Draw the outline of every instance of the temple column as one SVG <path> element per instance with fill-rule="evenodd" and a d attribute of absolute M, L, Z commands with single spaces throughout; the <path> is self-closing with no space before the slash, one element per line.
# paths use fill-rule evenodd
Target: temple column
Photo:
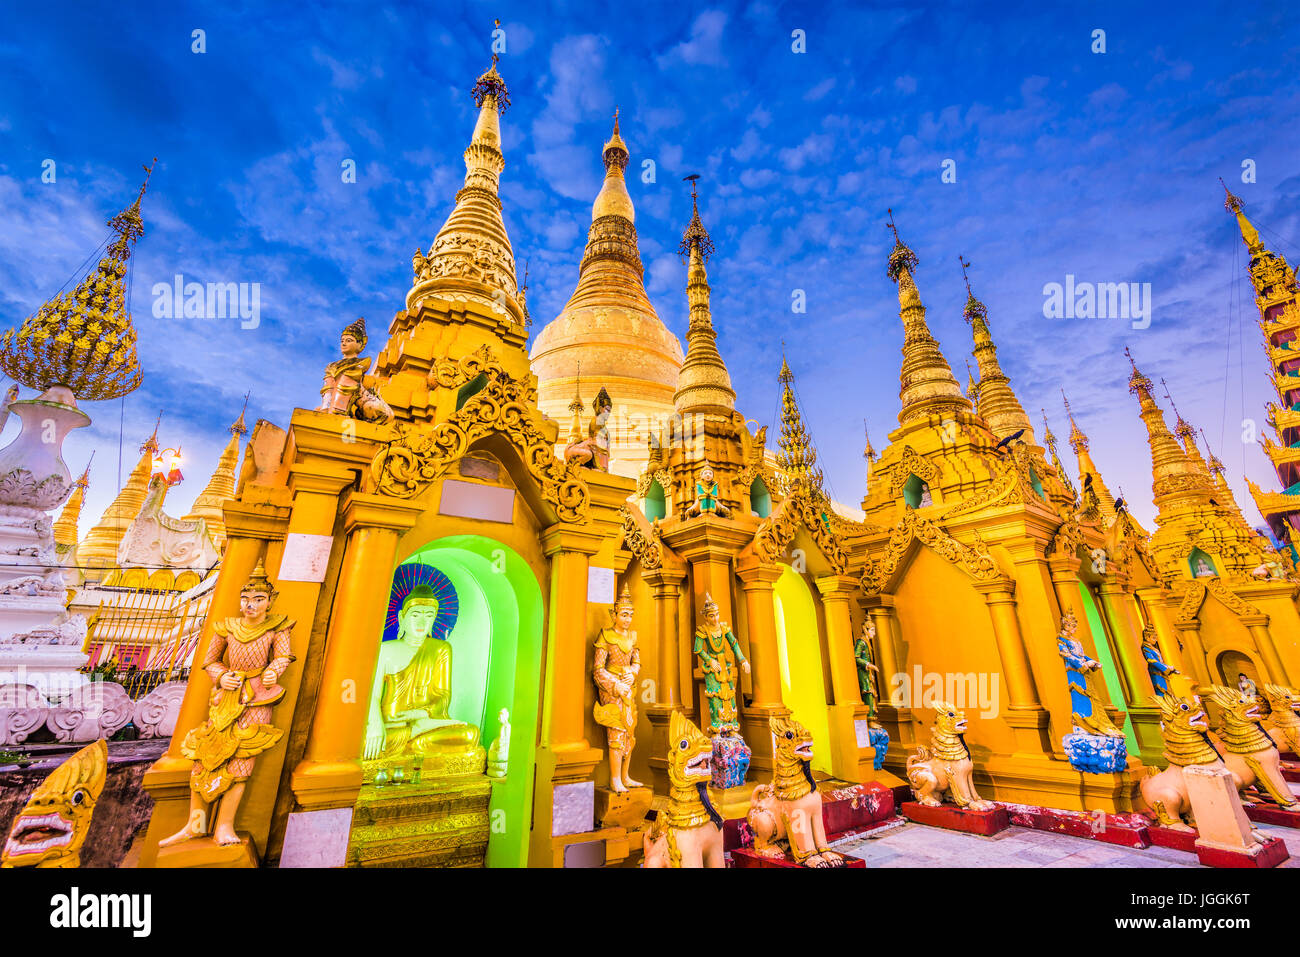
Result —
<path fill-rule="evenodd" d="M 917 738 L 912 701 L 893 700 L 897 684 L 895 677 L 901 675 L 897 623 L 895 615 L 895 597 L 887 594 L 876 594 L 862 600 L 862 605 L 874 624 L 880 671 L 879 680 L 881 700 L 877 702 L 878 719 L 893 741 L 899 742 L 899 754 L 908 752 L 915 745 Z M 901 757 L 896 763 L 901 767 Z"/>
<path fill-rule="evenodd" d="M 857 666 L 853 651 L 853 637 L 849 602 L 860 590 L 859 580 L 849 576 L 837 575 L 816 578 L 815 583 L 821 594 L 827 633 L 827 644 L 834 702 L 828 709 L 832 774 L 845 780 L 860 782 L 870 780 L 875 752 L 868 742 L 868 708 L 862 700 L 857 678 Z"/>
<path fill-rule="evenodd" d="M 1049 715 L 1040 700 L 1016 613 L 1016 604 L 1011 581 L 995 581 L 975 583 L 976 590 L 983 594 L 988 608 L 1009 697 L 1009 707 L 1003 712 L 1002 719 L 1011 727 L 1020 749 L 1031 754 L 1052 753 L 1053 747 L 1047 734 Z"/>
<path fill-rule="evenodd" d="M 655 777 L 655 786 L 658 793 L 667 793 L 668 784 L 667 773 L 668 729 L 673 711 L 684 711 L 680 686 L 680 621 L 679 610 L 682 586 L 686 576 L 686 571 L 660 567 L 641 576 L 650 586 L 655 605 L 657 650 L 656 701 L 644 708 L 652 728 L 650 765 Z"/>
<path fill-rule="evenodd" d="M 555 860 L 555 838 L 593 830 L 595 818 L 595 786 L 590 777 L 605 750 L 592 744 L 585 735 L 591 677 L 588 660 L 589 632 L 588 596 L 590 559 L 599 549 L 602 538 L 600 529 L 558 523 L 545 528 L 540 537 L 544 553 L 550 561 L 550 591 L 547 610 L 548 628 L 544 666 L 540 745 L 538 749 L 530 863 L 552 867 Z"/>
<path fill-rule="evenodd" d="M 769 723 L 771 716 L 790 714 L 782 699 L 778 647 L 775 623 L 774 585 L 783 572 L 780 565 L 763 563 L 751 554 L 738 561 L 737 572 L 745 596 L 748 626 L 753 702 L 741 715 L 744 736 L 752 751 L 751 769 L 769 771 L 774 767 L 773 745 Z"/>
<path fill-rule="evenodd" d="M 1268 681 L 1290 687 L 1295 686 L 1277 651 L 1276 645 L 1268 626 L 1270 618 L 1266 613 L 1257 615 L 1241 615 L 1240 620 L 1249 630 L 1269 675 Z"/>
<path fill-rule="evenodd" d="M 360 756 L 373 678 L 387 611 L 399 534 L 413 526 L 423 508 L 408 501 L 352 491 L 344 498 L 343 517 L 346 545 L 327 632 L 326 652 L 316 695 L 316 704 L 304 758 L 294 769 L 290 783 L 297 803 L 303 811 L 353 806 L 362 782 Z"/>

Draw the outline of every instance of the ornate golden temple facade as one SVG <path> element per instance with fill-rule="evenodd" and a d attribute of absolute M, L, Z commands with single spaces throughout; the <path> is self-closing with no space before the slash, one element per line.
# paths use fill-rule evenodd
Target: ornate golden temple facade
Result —
<path fill-rule="evenodd" d="M 965 708 L 964 753 L 984 798 L 1077 811 L 1134 811 L 1145 766 L 1164 766 L 1151 656 L 1176 669 L 1183 688 L 1237 681 L 1300 683 L 1300 633 L 1294 566 L 1280 563 L 1242 518 L 1216 458 L 1204 459 L 1181 416 L 1173 433 L 1137 365 L 1130 383 L 1150 439 L 1157 530 L 1148 534 L 1108 490 L 1073 413 L 1069 419 L 1079 478 L 1068 476 L 1045 415 L 1041 441 L 998 357 L 987 308 L 969 291 L 965 310 L 980 378 L 965 395 L 927 322 L 915 254 L 898 236 L 884 268 L 897 286 L 902 339 L 898 423 L 873 463 L 860 520 L 848 519 L 826 493 L 787 361 L 778 372 L 783 407 L 776 448 L 747 423 L 718 343 L 707 268 L 715 249 L 696 206 L 680 243 L 689 320 L 684 357 L 646 299 L 618 126 L 604 150 L 606 169 L 574 297 L 528 352 L 527 314 L 501 212 L 502 120 L 510 95 L 495 65 L 478 79 L 464 185 L 428 252 L 416 251 L 412 284 L 372 364 L 346 388 L 392 413 L 367 417 L 364 403 L 293 410 L 287 430 L 254 437 L 222 507 L 225 553 L 171 747 L 144 778 L 156 804 L 140 862 L 144 866 L 619 865 L 691 854 L 713 861 L 714 845 L 676 836 L 706 823 L 699 759 L 711 753 L 710 808 L 729 820 L 747 816 L 754 783 L 788 773 L 772 729 L 810 734 L 819 783 L 901 785 L 943 702 Z M 620 458 L 613 436 L 619 410 L 665 416 L 638 454 Z M 1110 733 L 1112 765 L 1081 770 L 1071 743 L 1097 729 Z M 1092 662 L 1084 709 L 1064 664 L 1067 654 Z M 366 339 L 355 323 L 339 339 L 350 362 Z"/>

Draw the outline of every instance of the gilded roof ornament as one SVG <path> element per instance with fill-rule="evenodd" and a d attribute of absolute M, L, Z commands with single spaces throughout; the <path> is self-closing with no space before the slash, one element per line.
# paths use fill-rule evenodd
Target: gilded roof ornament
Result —
<path fill-rule="evenodd" d="M 77 399 L 98 400 L 118 398 L 135 390 L 143 379 L 136 351 L 136 336 L 126 300 L 126 277 L 133 244 L 145 233 L 139 209 L 153 168 L 151 164 L 135 201 L 107 222 L 117 235 L 96 268 L 70 292 L 59 292 L 16 328 L 8 330 L 0 341 L 0 368 L 17 382 L 42 392 L 57 384 L 68 387 Z"/>
<path fill-rule="evenodd" d="M 1150 379 L 1139 371 L 1127 345 L 1124 349 L 1124 353 L 1129 360 L 1132 368 L 1132 372 L 1129 382 L 1129 391 L 1134 394 L 1143 395 L 1149 399 L 1153 385 Z"/>
<path fill-rule="evenodd" d="M 778 379 L 782 387 L 782 402 L 781 425 L 778 447 L 777 462 L 788 478 L 792 487 L 807 487 L 817 491 L 821 491 L 823 480 L 823 471 L 816 467 L 817 454 L 811 438 L 804 424 L 793 388 L 794 376 L 783 353 L 782 364 Z"/>
<path fill-rule="evenodd" d="M 692 217 L 684 233 L 678 251 L 683 261 L 687 260 L 693 247 L 698 248 L 702 261 L 706 262 L 715 253 L 715 248 L 707 231 L 703 225 L 698 212 L 697 191 L 696 182 L 699 178 L 699 174 L 692 174 L 683 178 L 691 184 L 693 211 Z"/>
<path fill-rule="evenodd" d="M 493 54 L 490 68 L 478 77 L 474 86 L 471 91 L 471 95 L 477 107 L 481 108 L 485 99 L 490 96 L 495 97 L 495 105 L 499 115 L 504 112 L 511 104 L 507 85 L 497 70 L 499 55 Z"/>
<path fill-rule="evenodd" d="M 888 208 L 889 218 L 887 225 L 895 237 L 895 245 L 888 258 L 887 275 L 893 281 L 898 282 L 901 271 L 905 270 L 909 273 L 914 272 L 919 263 L 918 257 L 900 238 L 893 220 L 892 208 Z"/>
<path fill-rule="evenodd" d="M 963 277 L 968 294 L 968 299 L 962 314 L 965 319 L 969 324 L 984 323 L 987 318 L 987 307 L 973 295 L 967 274 L 967 270 L 972 264 L 959 255 L 959 261 L 962 266 Z"/>

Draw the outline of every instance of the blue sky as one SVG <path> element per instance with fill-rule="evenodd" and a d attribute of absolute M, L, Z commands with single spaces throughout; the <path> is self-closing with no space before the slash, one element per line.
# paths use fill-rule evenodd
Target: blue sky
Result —
<path fill-rule="evenodd" d="M 0 49 L 0 326 L 17 324 L 62 285 L 107 232 L 103 222 L 134 197 L 142 162 L 161 157 L 144 208 L 147 234 L 137 247 L 132 298 L 145 384 L 122 403 L 85 403 L 96 424 L 71 436 L 64 453 L 75 472 L 98 447 L 82 534 L 117 490 L 119 416 L 124 419 L 125 472 L 163 408 L 162 442 L 185 448 L 187 481 L 173 491 L 168 510 L 181 515 L 208 475 L 247 390 L 251 415 L 286 425 L 293 406 L 312 406 L 342 325 L 365 314 L 375 348 L 410 284 L 410 253 L 431 241 L 452 206 L 474 117 L 468 89 L 488 62 L 493 17 L 506 29 L 501 67 L 514 102 L 504 118 L 503 210 L 518 261 L 530 261 L 530 308 L 538 328 L 560 311 L 575 283 L 612 112 L 619 106 L 635 172 L 654 159 L 655 182 L 629 175 L 650 296 L 670 329 L 685 335 L 685 271 L 674 251 L 690 212 L 682 175 L 701 173 L 702 215 L 719 249 L 710 266 L 714 318 L 743 412 L 766 424 L 776 420 L 781 341 L 785 341 L 803 405 L 835 496 L 855 505 L 863 496 L 862 419 L 879 449 L 897 424 L 900 327 L 895 289 L 885 276 L 887 207 L 921 262 L 916 276 L 932 329 L 963 384 L 970 343 L 958 255 L 968 258 L 1006 370 L 1037 427 L 1044 405 L 1063 444 L 1067 432 L 1058 389 L 1064 384 L 1112 491 L 1122 487 L 1137 518 L 1150 522 L 1150 458 L 1135 399 L 1126 392 L 1125 344 L 1154 381 L 1165 376 L 1182 413 L 1208 433 L 1252 522 L 1257 521 L 1241 475 L 1275 485 L 1262 450 L 1241 438 L 1243 417 L 1262 422 L 1268 377 L 1240 240 L 1216 179 L 1227 179 L 1276 252 L 1300 257 L 1299 32 L 1291 12 L 1232 4 L 918 5 L 756 3 L 654 6 L 620 18 L 609 3 L 368 5 L 11 5 Z M 179 273 L 194 281 L 261 283 L 261 325 L 243 330 L 238 320 L 154 319 L 150 287 Z M 1155 307 L 1147 330 L 1120 319 L 1044 319 L 1042 286 L 1070 275 L 1088 282 L 1150 282 Z M 807 313 L 791 312 L 793 290 L 806 290 Z M 342 183 L 343 160 L 356 160 L 357 183 Z M 192 53 L 192 30 L 205 30 L 206 53 Z M 44 159 L 55 160 L 57 181 L 41 183 Z M 1245 159 L 1254 160 L 1257 183 L 1240 182 Z M 944 160 L 955 160 L 956 183 L 941 182 Z M 805 31 L 806 53 L 792 52 L 792 31 Z M 1091 52 L 1095 29 L 1105 30 L 1106 53 Z"/>

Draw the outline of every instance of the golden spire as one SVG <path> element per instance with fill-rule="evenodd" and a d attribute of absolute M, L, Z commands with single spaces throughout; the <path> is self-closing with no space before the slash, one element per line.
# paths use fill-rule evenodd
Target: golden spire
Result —
<path fill-rule="evenodd" d="M 729 374 L 716 345 L 716 334 L 712 324 L 710 309 L 710 291 L 704 264 L 714 251 L 713 244 L 699 217 L 696 187 L 697 174 L 685 178 L 691 182 L 693 214 L 679 247 L 679 255 L 689 258 L 687 291 L 689 304 L 688 349 L 679 375 L 674 405 L 679 413 L 707 413 L 730 414 L 734 409 L 735 394 Z"/>
<path fill-rule="evenodd" d="M 1225 192 L 1225 209 L 1236 217 L 1242 237 L 1253 257 L 1266 251 L 1262 243 L 1257 230 L 1243 212 L 1244 204 L 1242 200 L 1229 191 L 1221 176 L 1219 180 Z"/>
<path fill-rule="evenodd" d="M 1147 428 L 1153 464 L 1153 497 L 1158 510 L 1165 501 L 1206 492 L 1207 482 L 1204 470 L 1198 470 L 1168 428 L 1161 410 L 1151 394 L 1153 387 L 1151 380 L 1139 371 L 1129 349 L 1123 351 L 1133 367 L 1129 382 L 1129 391 L 1138 396 L 1141 410 L 1140 414 Z"/>
<path fill-rule="evenodd" d="M 1061 393 L 1071 428 L 1069 442 L 1076 455 L 1080 483 L 1084 489 L 1090 489 L 1096 494 L 1099 509 L 1107 525 L 1112 524 L 1116 516 L 1114 500 L 1090 455 L 1088 438 L 1078 426 L 1074 419 L 1068 398 L 1062 388 Z M 1059 469 L 1063 476 L 1065 470 Z"/>
<path fill-rule="evenodd" d="M 136 333 L 131 321 L 125 283 L 132 246 L 145 233 L 139 209 L 153 169 L 145 166 L 146 177 L 133 204 L 112 218 L 107 224 L 118 234 L 97 266 L 70 293 L 59 292 L 24 321 L 19 329 L 9 329 L 0 340 L 0 368 L 16 381 L 42 392 L 55 385 L 67 386 L 78 400 L 101 400 L 121 397 L 137 389 L 142 377 L 136 352 Z"/>
<path fill-rule="evenodd" d="M 623 177 L 629 150 L 621 136 L 616 115 L 613 134 L 603 147 L 604 183 L 592 206 L 592 219 L 575 289 L 561 312 L 535 336 L 530 353 L 532 371 L 538 378 L 538 403 L 543 412 L 562 422 L 567 402 L 577 386 L 578 365 L 587 370 L 588 379 L 602 383 L 620 397 L 619 417 L 645 422 L 649 432 L 656 435 L 675 413 L 674 398 L 683 361 L 682 343 L 663 323 L 646 293 L 633 206 Z M 611 455 L 610 470 L 616 474 L 640 475 L 647 461 L 635 442 L 620 442 Z"/>
<path fill-rule="evenodd" d="M 900 375 L 900 424 L 923 420 L 927 417 L 949 415 L 971 409 L 971 403 L 963 394 L 936 340 L 932 337 L 926 323 L 925 310 L 912 276 L 918 262 L 916 254 L 899 239 L 890 208 L 888 228 L 894 233 L 895 245 L 889 256 L 887 275 L 897 283 L 901 318 L 904 328 L 903 358 Z"/>
<path fill-rule="evenodd" d="M 237 464 L 241 437 L 248 432 L 243 421 L 248 399 L 246 395 L 244 406 L 235 422 L 229 427 L 230 437 L 205 488 L 195 499 L 188 513 L 184 516 L 184 520 L 204 519 L 209 533 L 218 550 L 222 548 L 227 537 L 223 511 L 224 502 L 235 497 Z"/>
<path fill-rule="evenodd" d="M 1052 431 L 1046 415 L 1045 409 L 1040 407 L 1044 427 L 1043 442 L 1051 457 L 1051 461 L 1057 472 L 1058 476 L 1071 496 L 1077 500 L 1078 493 L 1073 484 L 1066 469 L 1059 457 L 1056 436 Z"/>
<path fill-rule="evenodd" d="M 1203 430 L 1201 430 L 1201 437 L 1205 444 L 1208 455 L 1207 469 L 1211 475 L 1220 494 L 1226 498 L 1227 502 L 1234 511 L 1241 512 L 1226 477 L 1226 470 L 1222 462 L 1213 452 Z"/>
<path fill-rule="evenodd" d="M 494 54 L 491 68 L 479 77 L 471 93 L 479 112 L 470 145 L 464 152 L 466 171 L 463 188 L 457 193 L 455 206 L 432 244 L 427 257 L 417 256 L 417 276 L 407 296 L 407 310 L 414 312 L 425 295 L 476 303 L 497 316 L 504 310 L 510 320 L 523 326 L 525 316 L 517 298 L 517 282 L 512 248 L 501 214 L 499 178 L 504 166 L 499 116 L 510 104 L 508 88 L 496 69 L 497 58 Z"/>
<path fill-rule="evenodd" d="M 57 554 L 64 555 L 76 545 L 78 534 L 78 522 L 88 484 L 90 466 L 95 455 L 93 451 L 80 478 L 76 481 L 72 495 L 62 509 L 58 518 L 52 525 Z"/>
<path fill-rule="evenodd" d="M 125 484 L 77 549 L 77 561 L 86 571 L 88 579 L 98 581 L 103 575 L 103 571 L 116 565 L 118 548 L 127 529 L 137 516 L 146 498 L 155 455 L 158 451 L 157 426 L 154 433 L 141 447 L 141 457 L 130 473 Z"/>
<path fill-rule="evenodd" d="M 777 455 L 777 463 L 786 475 L 791 488 L 803 487 L 815 492 L 822 491 L 823 475 L 822 470 L 816 467 L 817 454 L 811 438 L 804 425 L 793 389 L 794 376 L 783 353 L 782 364 L 778 379 L 782 387 L 781 431 L 778 443 L 780 451 Z"/>
<path fill-rule="evenodd" d="M 864 458 L 870 463 L 874 463 L 877 457 L 877 454 L 872 445 L 869 436 L 868 421 L 864 418 L 864 430 L 865 446 L 863 454 Z"/>
<path fill-rule="evenodd" d="M 1175 433 L 1182 443 L 1184 451 L 1190 461 L 1202 471 L 1209 476 L 1209 470 L 1196 442 L 1196 429 L 1187 422 L 1180 414 L 1169 391 L 1166 381 L 1161 377 L 1161 383 L 1165 396 L 1176 416 Z"/>
<path fill-rule="evenodd" d="M 1027 445 L 1035 445 L 1032 424 L 1011 387 L 1009 379 L 1000 368 L 994 343 L 987 322 L 987 307 L 973 295 L 967 273 L 970 262 L 959 256 L 968 297 L 962 316 L 972 328 L 974 345 L 973 352 L 979 368 L 979 381 L 976 394 L 978 411 L 996 437 L 1001 439 L 1019 432 Z"/>
<path fill-rule="evenodd" d="M 618 216 L 634 223 L 635 213 L 631 198 L 627 190 L 624 175 L 630 154 L 620 135 L 617 109 L 614 116 L 614 126 L 611 138 L 603 145 L 602 156 L 606 171 L 604 182 L 593 206 L 592 215 L 593 222 L 604 216 Z"/>

